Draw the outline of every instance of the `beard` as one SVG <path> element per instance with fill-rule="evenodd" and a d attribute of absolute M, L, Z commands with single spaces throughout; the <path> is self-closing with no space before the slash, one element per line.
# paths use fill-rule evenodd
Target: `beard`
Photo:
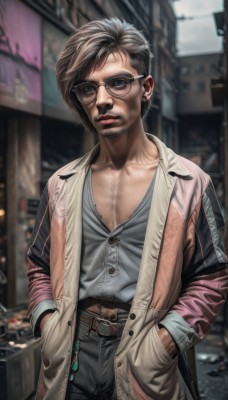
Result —
<path fill-rule="evenodd" d="M 106 132 L 102 133 L 102 136 L 106 138 L 115 138 L 120 136 L 121 134 L 121 132 L 113 132 L 111 129 L 109 132 L 109 130 Z"/>
<path fill-rule="evenodd" d="M 97 133 L 99 133 L 101 137 L 113 139 L 119 137 L 123 134 L 123 131 L 120 129 L 115 130 L 115 128 L 110 125 L 111 126 L 106 126 L 105 129 L 102 130 Z"/>

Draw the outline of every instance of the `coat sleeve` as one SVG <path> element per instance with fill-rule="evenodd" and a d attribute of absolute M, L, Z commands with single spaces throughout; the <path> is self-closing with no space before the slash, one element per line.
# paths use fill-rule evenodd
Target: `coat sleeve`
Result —
<path fill-rule="evenodd" d="M 160 322 L 169 332 L 182 352 L 206 337 L 216 317 L 225 301 L 228 287 L 228 280 L 227 257 L 225 253 L 222 235 L 222 229 L 224 226 L 224 222 L 213 186 L 210 180 L 205 192 L 193 212 L 188 222 L 188 226 L 183 250 L 182 287 L 178 300 L 173 306 L 168 313 Z"/>
<path fill-rule="evenodd" d="M 50 268 L 49 260 L 50 256 L 50 215 L 49 210 L 48 187 L 46 186 L 43 192 L 38 209 L 30 247 L 28 251 L 28 287 L 29 291 L 28 312 L 30 317 L 30 321 L 35 334 L 37 337 L 39 334 L 38 326 L 39 324 L 39 319 L 46 313 L 55 311 L 55 303 L 53 299 L 52 291 L 51 287 Z"/>

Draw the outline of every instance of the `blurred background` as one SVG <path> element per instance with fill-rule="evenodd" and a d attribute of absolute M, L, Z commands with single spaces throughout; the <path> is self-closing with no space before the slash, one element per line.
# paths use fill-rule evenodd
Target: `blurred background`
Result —
<path fill-rule="evenodd" d="M 31 341 L 32 354 L 28 352 L 27 361 L 23 352 L 23 369 L 30 372 L 30 384 L 24 373 L 16 378 L 10 375 L 11 383 L 7 383 L 11 367 L 9 361 L 13 351 L 8 344 L 11 339 L 22 345 L 33 336 L 26 316 L 27 294 L 26 255 L 41 192 L 50 176 L 56 169 L 87 151 L 96 143 L 97 138 L 83 129 L 79 124 L 78 117 L 66 108 L 58 91 L 55 78 L 55 66 L 58 56 L 68 36 L 88 21 L 110 16 L 115 16 L 126 19 L 144 33 L 150 43 L 153 55 L 152 74 L 156 83 L 151 106 L 145 121 L 145 130 L 156 135 L 175 151 L 196 163 L 212 176 L 225 220 L 228 216 L 228 99 L 227 95 L 228 69 L 228 36 L 227 32 L 228 10 L 228 0 L 36 0 L 0 0 L 0 337 L 4 338 L 5 350 L 0 340 L 0 357 L 4 357 L 4 362 L 0 362 L 0 400 L 25 400 L 34 389 L 38 373 L 36 345 Z M 214 332 L 219 334 L 220 349 L 228 347 L 228 313 L 226 304 L 215 325 Z M 228 233 L 226 229 L 225 236 L 226 249 L 228 249 Z M 21 369 L 21 359 L 16 366 Z M 17 393 L 14 398 L 13 385 Z M 220 399 L 217 395 L 210 400 Z M 31 370 L 34 374 L 31 384 Z"/>

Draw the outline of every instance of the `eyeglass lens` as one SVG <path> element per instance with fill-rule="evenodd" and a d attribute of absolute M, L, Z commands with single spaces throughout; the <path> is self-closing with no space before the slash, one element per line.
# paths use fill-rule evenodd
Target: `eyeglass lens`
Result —
<path fill-rule="evenodd" d="M 105 83 L 101 85 L 98 85 L 92 82 L 84 82 L 79 84 L 75 86 L 74 90 L 77 97 L 81 102 L 86 103 L 87 103 L 94 100 L 96 96 L 99 86 L 105 86 L 105 87 L 109 94 L 115 97 L 122 97 L 129 93 L 131 89 L 131 84 L 135 79 L 139 79 L 139 77 L 130 78 L 126 77 L 122 77 L 118 76 L 120 77 L 113 77 L 109 79 L 107 79 Z"/>

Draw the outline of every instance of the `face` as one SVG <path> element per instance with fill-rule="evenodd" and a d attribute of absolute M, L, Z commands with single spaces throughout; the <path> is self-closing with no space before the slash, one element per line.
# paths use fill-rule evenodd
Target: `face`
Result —
<path fill-rule="evenodd" d="M 83 107 L 89 119 L 98 133 L 100 137 L 116 137 L 127 133 L 137 132 L 142 123 L 141 116 L 141 105 L 142 101 L 148 101 L 151 97 L 153 86 L 153 81 L 151 76 L 131 82 L 132 83 L 130 92 L 122 97 L 116 97 L 110 94 L 103 85 L 99 86 L 95 99 L 87 104 L 83 104 Z M 112 77 L 119 77 L 123 76 L 132 77 L 138 76 L 139 72 L 131 66 L 129 55 L 114 53 L 109 55 L 106 61 L 96 68 L 88 75 L 84 79 L 84 81 L 92 81 L 99 85 L 102 84 Z M 121 81 L 117 81 L 117 84 L 121 84 Z"/>

